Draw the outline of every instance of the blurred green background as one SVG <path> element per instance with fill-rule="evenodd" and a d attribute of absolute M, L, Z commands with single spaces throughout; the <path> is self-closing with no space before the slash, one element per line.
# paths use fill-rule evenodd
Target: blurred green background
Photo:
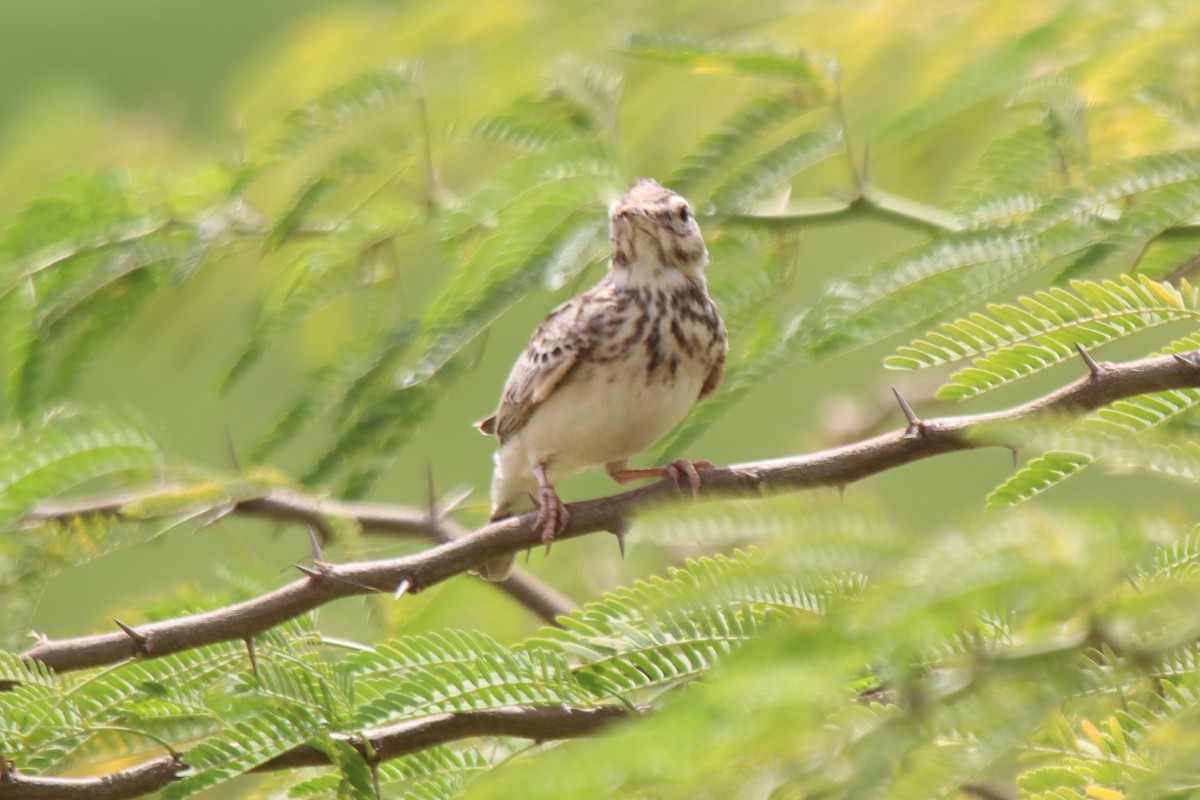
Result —
<path fill-rule="evenodd" d="M 714 124 L 754 90 L 743 78 L 699 69 L 683 70 L 629 57 L 620 50 L 629 33 L 667 31 L 732 39 L 769 40 L 838 58 L 849 131 L 858 155 L 869 141 L 871 179 L 924 203 L 944 203 L 991 139 L 1037 113 L 1007 106 L 1002 91 L 971 102 L 954 94 L 955 80 L 979 71 L 979 82 L 1072 69 L 1094 105 L 1089 142 L 1093 160 L 1106 160 L 1180 141 L 1161 119 L 1129 100 L 1156 48 L 1195 42 L 1197 15 L 1180 5 L 1169 24 L 1159 6 L 1016 1 L 943 4 L 897 0 L 728 3 L 550 2 L 333 3 L 304 0 L 191 4 L 113 0 L 99 3 L 0 3 L 0 214 L 8 215 L 49 181 L 95 168 L 186 170 L 195 164 L 231 160 L 271 139 L 287 112 L 364 68 L 417 60 L 423 64 L 431 128 L 449 135 L 542 86 L 562 58 L 599 64 L 625 77 L 618 124 L 625 177 L 668 175 Z M 222 255 L 182 288 L 160 292 L 88 371 L 75 397 L 79 402 L 136 409 L 154 424 L 176 459 L 229 471 L 226 430 L 236 447 L 256 441 L 316 367 L 331 361 L 355 338 L 360 319 L 353 302 L 335 302 L 271 346 L 263 360 L 226 396 L 217 385 L 247 335 L 254 302 L 278 277 L 269 257 L 253 251 Z M 110 616 L 137 619 L 159 594 L 194 598 L 248 575 L 268 586 L 290 579 L 308 547 L 301 531 L 227 520 L 214 528 L 162 537 L 157 546 L 125 550 L 70 571 L 51 581 L 29 626 L 55 637 L 107 629 Z M 732 464 L 801 452 L 868 431 L 877 420 L 896 425 L 887 385 L 900 382 L 914 399 L 929 395 L 936 377 L 885 374 L 880 362 L 905 336 L 861 350 L 787 369 L 735 407 L 688 450 L 691 457 Z M 476 490 L 457 518 L 470 527 L 484 518 L 492 445 L 469 426 L 492 409 L 512 360 L 549 307 L 598 278 L 596 268 L 563 288 L 534 291 L 474 346 L 474 367 L 437 408 L 371 497 L 402 503 L 423 504 L 427 469 L 442 492 L 462 485 Z M 362 618 L 388 629 L 457 626 L 486 629 L 503 640 L 526 634 L 536 623 L 477 582 L 463 578 L 397 605 L 374 599 L 346 601 L 326 610 L 328 633 L 360 634 Z M 878 495 L 886 506 L 921 526 L 979 508 L 986 493 L 1010 473 L 1010 453 L 994 450 L 954 455 L 895 471 L 848 490 Z M 798 237 L 796 278 L 779 304 L 798 305 L 831 280 L 856 273 L 919 237 L 916 232 L 867 214 L 814 219 Z M 532 555 L 528 568 L 579 599 L 660 568 L 672 555 L 635 547 L 623 563 L 609 537 L 593 536 Z M 428 260 L 395 297 L 398 315 L 416 310 L 451 270 L 430 241 L 403 242 Z M 443 182 L 452 189 L 470 189 L 475 172 L 493 170 L 504 155 L 446 146 L 433 154 Z M 793 194 L 821 198 L 850 185 L 840 161 L 807 172 L 793 183 Z M 975 403 L 974 409 L 1002 406 L 1075 376 L 1073 365 Z M 294 476 L 310 461 L 321 431 L 316 429 L 274 458 L 275 467 Z M 1149 479 L 1124 477 L 1119 490 L 1167 507 L 1178 500 L 1169 486 Z M 1111 479 L 1095 475 L 1059 490 L 1054 502 L 1107 495 Z M 587 474 L 563 487 L 568 501 L 612 491 L 606 478 Z M 373 537 L 339 555 L 363 557 L 403 552 L 405 544 Z M 737 280 L 718 259 L 709 269 L 713 282 Z M 919 103 L 938 119 L 916 123 L 906 113 Z M 1100 59 L 1105 41 L 1123 44 Z"/>

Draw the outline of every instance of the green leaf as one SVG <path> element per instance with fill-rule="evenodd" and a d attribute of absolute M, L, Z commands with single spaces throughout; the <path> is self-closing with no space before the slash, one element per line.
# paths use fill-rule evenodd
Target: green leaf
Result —
<path fill-rule="evenodd" d="M 415 384 L 432 377 L 463 347 L 527 293 L 538 286 L 550 266 L 559 261 L 564 248 L 572 242 L 580 224 L 590 222 L 603 213 L 604 203 L 617 184 L 615 165 L 606 160 L 587 160 L 568 167 L 558 163 L 539 176 L 527 176 L 528 191 L 496 210 L 496 220 L 479 242 L 470 244 L 470 251 L 444 287 L 427 302 L 421 325 L 423 334 L 416 350 L 422 355 L 403 379 L 404 384 Z"/>
<path fill-rule="evenodd" d="M 421 67 L 410 64 L 402 64 L 386 69 L 364 71 L 325 91 L 316 99 L 288 115 L 284 122 L 283 129 L 271 149 L 276 157 L 293 157 L 350 128 L 396 107 L 412 102 L 421 96 L 423 79 Z"/>
<path fill-rule="evenodd" d="M 722 120 L 718 129 L 701 140 L 696 151 L 685 157 L 682 165 L 672 175 L 666 185 L 685 195 L 729 170 L 737 158 L 763 138 L 766 134 L 812 108 L 810 103 L 792 91 L 783 92 L 757 97 L 736 109 Z"/>
<path fill-rule="evenodd" d="M 1032 460 L 1003 484 L 992 491 L 986 501 L 986 507 L 991 510 L 1008 508 L 1038 495 L 1080 471 L 1094 462 L 1094 457 L 1087 454 L 1064 452 L 1049 452 Z"/>
<path fill-rule="evenodd" d="M 218 736 L 212 737 L 188 749 L 184 754 L 184 760 L 195 772 L 167 786 L 161 794 L 169 800 L 190 796 L 198 792 L 223 783 L 318 735 L 324 728 L 323 721 L 301 708 L 290 708 L 286 710 L 265 709 L 252 717 L 235 724 Z"/>
<path fill-rule="evenodd" d="M 363 241 L 358 235 L 330 236 L 325 241 L 305 248 L 293 259 L 289 272 L 277 290 L 268 295 L 255 310 L 249 338 L 220 382 L 220 392 L 227 392 L 258 362 L 273 342 L 319 310 L 374 281 L 372 243 Z"/>
<path fill-rule="evenodd" d="M 957 400 L 966 399 L 1007 384 L 1077 356 L 1078 346 L 1092 349 L 1139 331 L 1176 321 L 1200 319 L 1200 293 L 1184 280 L 1178 288 L 1143 277 L 1123 276 L 1119 279 L 1100 282 L 1072 281 L 1070 291 L 1059 288 L 1041 291 L 1019 300 L 1017 304 L 992 304 L 986 311 L 941 326 L 937 331 L 898 349 L 884 364 L 892 369 L 925 368 L 972 358 L 972 367 L 956 372 L 938 392 L 939 399 Z"/>
<path fill-rule="evenodd" d="M 760 46 L 666 35 L 636 34 L 628 39 L 627 50 L 630 54 L 649 59 L 686 66 L 696 72 L 710 72 L 729 71 L 789 80 L 802 86 L 816 98 L 823 99 L 833 94 L 837 66 L 830 63 L 815 62 L 803 51 L 786 51 L 767 45 Z"/>
<path fill-rule="evenodd" d="M 454 636 L 438 639 L 401 640 L 390 645 L 391 654 L 380 654 L 382 659 L 395 659 L 398 653 L 415 646 L 421 655 L 408 658 L 408 666 L 371 678 L 361 678 L 356 681 L 356 693 L 360 701 L 354 718 L 358 726 L 372 726 L 446 712 L 475 710 L 515 705 L 593 705 L 596 699 L 581 688 L 561 653 L 541 646 L 507 649 L 479 634 L 468 637 Z M 367 669 L 380 670 L 381 660 L 368 661 Z M 472 649 L 469 655 L 458 648 L 464 644 Z"/>
<path fill-rule="evenodd" d="M 955 193 L 956 200 L 952 204 L 970 228 L 989 228 L 1024 219 L 1038 208 L 1061 180 L 1059 158 L 1050 135 L 1043 124 L 1032 124 L 1020 128 L 1005 136 L 993 140 L 972 167 L 967 177 Z"/>
<path fill-rule="evenodd" d="M 713 193 L 713 202 L 718 213 L 731 214 L 749 210 L 761 195 L 787 181 L 800 171 L 824 159 L 844 151 L 844 136 L 840 126 L 833 126 L 824 130 L 797 135 L 764 155 L 755 159 L 716 188 Z"/>
<path fill-rule="evenodd" d="M 953 117 L 990 99 L 1012 95 L 1040 64 L 1042 54 L 1073 32 L 1079 25 L 1078 16 L 1080 12 L 1073 6 L 1052 10 L 1046 21 L 1026 32 L 1006 38 L 989 51 L 972 53 L 962 68 L 944 72 L 945 79 L 929 95 L 911 104 L 909 109 L 889 122 L 879 134 L 883 139 L 909 139 Z"/>
<path fill-rule="evenodd" d="M 72 412 L 56 411 L 29 427 L 12 429 L 5 434 L 5 444 L 0 457 L 0 517 L 9 524 L 39 500 L 53 497 L 75 486 L 97 478 L 136 470 L 147 471 L 162 467 L 162 454 L 158 445 L 142 425 L 129 416 L 109 411 Z"/>
<path fill-rule="evenodd" d="M 622 74 L 591 63 L 582 63 L 567 59 L 559 62 L 556 66 L 549 89 L 551 95 L 559 95 L 588 118 L 588 127 L 611 135 L 615 134 L 618 124 L 618 116 L 623 84 Z"/>
<path fill-rule="evenodd" d="M 4 305 L 3 327 L 7 350 L 9 405 L 18 419 L 29 419 L 39 407 L 64 394 L 99 349 L 128 326 L 140 306 L 165 279 L 171 263 L 193 244 L 196 233 L 165 209 L 169 192 L 158 186 L 148 189 L 138 177 L 112 172 L 70 177 L 53 185 L 46 193 L 25 205 L 0 238 L 0 304 Z"/>
<path fill-rule="evenodd" d="M 1073 428 L 1083 433 L 1118 441 L 1131 439 L 1182 415 L 1200 404 L 1200 390 L 1183 389 L 1147 394 L 1115 402 L 1088 415 L 1074 424 Z M 988 496 L 986 503 L 989 510 L 1007 508 L 1039 495 L 1086 468 L 1096 461 L 1096 456 L 1089 453 L 1051 452 L 1033 460 L 1025 467 L 1017 472 Z"/>
<path fill-rule="evenodd" d="M 939 236 L 888 259 L 859 276 L 829 286 L 819 299 L 794 317 L 782 346 L 791 352 L 821 358 L 889 336 L 990 295 L 1043 267 L 1047 260 L 1040 251 L 1038 239 L 1024 231 L 1000 229 Z"/>

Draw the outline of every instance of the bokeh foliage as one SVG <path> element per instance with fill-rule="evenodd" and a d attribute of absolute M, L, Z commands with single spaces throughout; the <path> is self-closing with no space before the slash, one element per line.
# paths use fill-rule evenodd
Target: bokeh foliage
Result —
<path fill-rule="evenodd" d="M 612 549 L 560 547 L 535 569 L 589 603 L 557 630 L 541 630 L 464 579 L 396 605 L 382 599 L 291 623 L 260 638 L 254 674 L 239 643 L 78 674 L 50 675 L 16 659 L 52 575 L 68 581 L 98 557 L 205 530 L 231 501 L 272 486 L 417 502 L 427 462 L 441 475 L 483 486 L 488 452 L 466 424 L 487 411 L 520 341 L 549 305 L 594 281 L 605 261 L 604 207 L 638 174 L 651 174 L 692 200 L 712 254 L 711 289 L 729 323 L 733 348 L 726 384 L 654 454 L 768 458 L 820 439 L 814 404 L 841 384 L 814 378 L 866 354 L 868 366 L 845 372 L 860 398 L 880 369 L 959 366 L 936 396 L 1024 398 L 1055 384 L 1077 344 L 1127 355 L 1195 350 L 1196 291 L 1187 281 L 1200 252 L 1200 88 L 1194 62 L 1200 10 L 1187 2 L 874 3 L 643 6 L 617 2 L 584 11 L 514 2 L 324 12 L 298 27 L 229 93 L 241 123 L 222 146 L 169 141 L 129 148 L 134 122 L 93 109 L 97 143 L 66 174 L 15 163 L 33 150 L 78 147 L 59 119 L 14 131 L 0 170 L 25 177 L 21 201 L 7 196 L 0 248 L 0 332 L 4 337 L 6 447 L 0 456 L 2 680 L 21 684 L 0 697 L 0 754 L 28 773 L 104 772 L 173 743 L 197 771 L 166 793 L 233 792 L 228 781 L 297 743 L 312 742 L 330 752 L 337 769 L 265 778 L 237 790 L 256 796 L 374 796 L 366 765 L 329 736 L 437 713 L 509 705 L 652 704 L 654 713 L 599 740 L 552 746 L 488 740 L 443 746 L 381 766 L 385 796 L 1012 796 L 1053 798 L 1187 795 L 1197 786 L 1196 534 L 1175 479 L 1200 477 L 1194 390 L 1130 398 L 1068 426 L 1028 432 L 1040 449 L 1007 479 L 982 469 L 970 509 L 930 527 L 904 524 L 885 486 L 880 510 L 793 497 L 676 507 L 637 522 L 632 560 L 617 567 Z M 221 572 L 173 592 L 117 600 L 127 622 L 209 608 L 277 586 L 283 561 L 245 559 L 249 544 L 227 544 Z M 171 481 L 123 518 L 30 527 L 20 520 L 33 503 L 64 493 Z M 1093 493 L 1050 490 L 1096 463 L 1166 476 L 1103 478 L 1124 493 L 1115 512 Z M 329 557 L 368 557 L 379 545 L 342 529 Z M 151 369 L 159 335 L 203 352 Z M 870 407 L 831 422 L 830 437 L 869 431 Z M 912 480 L 901 493 L 936 508 L 952 490 Z M 221 463 L 225 423 L 235 431 L 236 465 Z M 76 633 L 100 626 L 90 609 L 75 614 Z"/>

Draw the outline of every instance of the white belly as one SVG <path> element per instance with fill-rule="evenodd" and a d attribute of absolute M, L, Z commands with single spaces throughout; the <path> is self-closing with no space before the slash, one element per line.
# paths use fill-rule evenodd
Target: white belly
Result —
<path fill-rule="evenodd" d="M 591 466 L 623 461 L 651 446 L 684 418 L 697 399 L 704 379 L 699 363 L 684 361 L 671 384 L 663 381 L 660 373 L 647 384 L 645 363 L 640 359 L 624 368 L 609 364 L 598 370 L 590 364 L 588 373 L 561 386 L 530 415 L 528 422 L 501 447 L 497 454 L 497 472 L 492 494 L 495 505 L 536 490 L 537 484 L 532 474 L 535 464 L 544 464 L 551 484 Z"/>

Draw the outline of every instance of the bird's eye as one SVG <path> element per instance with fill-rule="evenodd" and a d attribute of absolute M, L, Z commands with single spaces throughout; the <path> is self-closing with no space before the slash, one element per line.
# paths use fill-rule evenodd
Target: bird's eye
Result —
<path fill-rule="evenodd" d="M 679 212 L 680 218 L 685 224 L 689 221 L 690 217 L 690 211 L 687 206 L 683 206 Z"/>

